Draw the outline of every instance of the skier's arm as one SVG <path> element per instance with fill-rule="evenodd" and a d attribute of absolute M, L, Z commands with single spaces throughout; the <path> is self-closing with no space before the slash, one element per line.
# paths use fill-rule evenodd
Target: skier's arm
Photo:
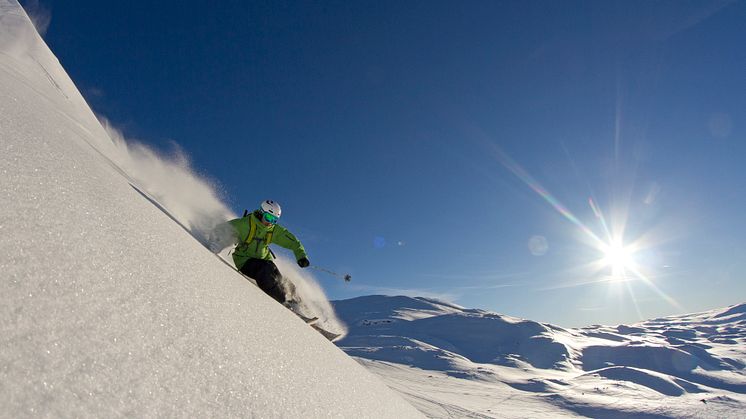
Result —
<path fill-rule="evenodd" d="M 228 246 L 235 244 L 241 236 L 241 230 L 247 230 L 240 218 L 219 224 L 209 233 L 208 246 L 213 253 L 218 253 Z M 249 232 L 244 232 L 244 236 Z"/>
<path fill-rule="evenodd" d="M 234 243 L 240 240 L 240 238 L 246 239 L 248 235 L 249 231 L 249 222 L 244 218 L 238 218 L 226 222 L 223 224 L 231 227 L 232 233 L 235 239 Z"/>
<path fill-rule="evenodd" d="M 296 260 L 300 260 L 304 258 L 309 258 L 302 244 L 296 236 L 283 227 L 276 224 L 272 238 L 272 243 L 276 244 L 282 247 L 289 249 L 294 253 Z"/>

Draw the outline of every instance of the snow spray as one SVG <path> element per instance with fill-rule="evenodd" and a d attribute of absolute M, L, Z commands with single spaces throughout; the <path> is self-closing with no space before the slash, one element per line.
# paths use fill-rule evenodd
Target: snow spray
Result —
<path fill-rule="evenodd" d="M 136 140 L 127 139 L 104 118 L 99 118 L 103 127 L 111 139 L 113 146 L 100 151 L 126 176 L 137 190 L 190 232 L 196 239 L 216 253 L 233 243 L 233 234 L 217 227 L 229 219 L 238 218 L 222 201 L 217 183 L 199 175 L 192 169 L 188 156 L 177 144 L 173 142 L 173 151 L 169 156 L 158 152 Z M 275 261 L 284 277 L 293 282 L 301 299 L 305 311 L 319 317 L 319 323 L 327 330 L 342 334 L 347 332 L 343 323 L 337 319 L 333 309 L 322 289 L 310 273 L 299 268 L 295 262 L 280 254 Z"/>
<path fill-rule="evenodd" d="M 191 166 L 188 156 L 175 142 L 171 155 L 159 153 L 135 140 L 127 139 L 105 119 L 101 119 L 101 123 L 114 144 L 113 155 L 107 156 L 135 183 L 135 187 L 151 197 L 175 219 L 191 232 L 193 236 L 203 243 L 207 243 L 209 233 L 218 225 L 229 219 L 236 217 L 222 201 L 218 191 L 217 182 L 211 181 L 195 173 Z"/>

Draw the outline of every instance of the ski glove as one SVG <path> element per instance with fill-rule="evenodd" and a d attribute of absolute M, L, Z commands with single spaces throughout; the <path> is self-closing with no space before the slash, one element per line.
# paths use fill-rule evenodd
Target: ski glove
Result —
<path fill-rule="evenodd" d="M 310 265 L 310 261 L 307 258 L 303 257 L 297 261 L 298 265 L 302 268 L 308 267 Z"/>

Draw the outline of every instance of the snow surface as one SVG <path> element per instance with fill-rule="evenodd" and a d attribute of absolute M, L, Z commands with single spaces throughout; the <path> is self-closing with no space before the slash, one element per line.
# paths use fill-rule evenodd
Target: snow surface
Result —
<path fill-rule="evenodd" d="M 0 268 L 3 290 L 0 296 L 0 417 L 218 416 L 297 417 L 468 417 L 746 417 L 746 305 L 625 325 L 567 329 L 424 298 L 369 296 L 334 303 L 337 313 L 349 326 L 349 334 L 335 347 L 204 248 L 204 234 L 216 223 L 232 216 L 206 180 L 192 174 L 185 155 L 163 156 L 124 138 L 113 127 L 99 122 L 15 0 L 0 0 Z M 336 323 L 334 313 L 309 275 L 281 258 L 279 267 L 296 281 L 330 325 Z"/>
<path fill-rule="evenodd" d="M 612 417 L 746 417 L 746 304 L 700 313 L 656 319 L 630 325 L 602 326 L 568 329 L 474 309 L 467 309 L 445 302 L 423 298 L 379 296 L 368 296 L 333 302 L 338 315 L 349 327 L 348 335 L 337 343 L 341 348 L 383 379 L 426 415 L 432 417 L 548 417 L 567 416 Z"/>
<path fill-rule="evenodd" d="M 221 205 L 208 208 L 197 219 L 174 211 L 169 217 L 152 197 L 121 158 L 122 149 L 101 124 L 15 0 L 0 0 L 0 267 L 3 289 L 0 299 L 0 415 L 4 417 L 111 417 L 115 416 L 248 417 L 418 417 L 422 415 L 377 378 L 210 253 L 184 228 L 199 230 L 203 220 L 230 215 Z M 206 192 L 199 183 L 175 193 L 203 200 Z M 150 176 L 168 176 L 168 169 Z M 168 179 L 161 186 L 168 191 Z"/>

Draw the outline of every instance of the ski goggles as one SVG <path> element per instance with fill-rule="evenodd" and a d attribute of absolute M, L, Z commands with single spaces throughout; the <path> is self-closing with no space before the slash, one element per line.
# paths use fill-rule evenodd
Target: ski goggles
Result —
<path fill-rule="evenodd" d="M 279 217 L 272 214 L 268 212 L 264 212 L 263 215 L 263 220 L 271 224 L 275 224 L 278 222 L 279 218 Z"/>

